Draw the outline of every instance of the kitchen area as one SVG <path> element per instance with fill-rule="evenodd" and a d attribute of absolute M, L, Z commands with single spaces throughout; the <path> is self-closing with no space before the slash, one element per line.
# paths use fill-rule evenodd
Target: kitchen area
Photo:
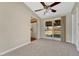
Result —
<path fill-rule="evenodd" d="M 66 35 L 65 30 L 65 23 L 64 22 L 66 21 L 62 21 L 66 18 L 64 17 L 60 17 L 62 18 L 58 18 L 52 19 L 42 20 L 41 31 L 41 38 L 46 39 L 48 39 L 60 41 L 65 41 L 65 33 Z M 63 18 L 64 18 L 64 19 L 63 20 Z"/>

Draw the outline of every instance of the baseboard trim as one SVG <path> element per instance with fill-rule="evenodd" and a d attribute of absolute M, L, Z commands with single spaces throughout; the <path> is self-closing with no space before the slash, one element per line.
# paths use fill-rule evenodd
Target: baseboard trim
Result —
<path fill-rule="evenodd" d="M 7 50 L 1 53 L 0 52 L 0 56 L 1 56 L 12 51 L 18 49 L 16 48 L 20 48 L 26 45 L 30 44 L 30 42 L 26 43 L 19 45 L 18 46 Z"/>

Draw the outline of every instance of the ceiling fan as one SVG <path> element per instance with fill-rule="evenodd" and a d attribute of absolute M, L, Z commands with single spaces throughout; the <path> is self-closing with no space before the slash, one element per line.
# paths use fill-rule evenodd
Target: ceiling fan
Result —
<path fill-rule="evenodd" d="M 44 15 L 45 14 L 50 10 L 52 11 L 50 12 L 55 12 L 57 11 L 51 8 L 59 4 L 60 3 L 62 2 L 55 2 L 50 5 L 45 4 L 44 2 L 39 2 L 43 5 L 43 9 L 39 9 L 34 11 L 36 12 L 41 11 L 45 9 Z"/>

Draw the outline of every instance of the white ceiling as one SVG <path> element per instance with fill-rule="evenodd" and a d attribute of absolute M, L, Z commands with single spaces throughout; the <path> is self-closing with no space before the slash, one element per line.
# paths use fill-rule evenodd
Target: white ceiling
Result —
<path fill-rule="evenodd" d="M 46 10 L 38 11 L 40 12 L 35 12 L 35 10 L 43 8 L 43 6 L 39 3 L 41 2 L 25 2 L 26 5 L 34 12 L 42 19 L 51 18 L 60 16 L 65 15 L 70 12 L 71 12 L 72 9 L 75 4 L 75 2 L 62 2 L 59 4 L 51 8 L 54 9 L 58 12 L 54 13 L 50 11 L 47 11 L 49 12 L 44 15 L 44 11 Z M 53 3 L 54 2 L 45 2 L 49 5 Z"/>

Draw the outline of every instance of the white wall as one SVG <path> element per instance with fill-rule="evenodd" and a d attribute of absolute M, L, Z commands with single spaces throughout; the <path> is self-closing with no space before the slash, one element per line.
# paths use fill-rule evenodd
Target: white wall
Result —
<path fill-rule="evenodd" d="M 31 32 L 31 22 L 30 24 L 31 20 L 30 17 L 32 16 L 36 16 L 36 15 L 32 13 L 24 3 L 19 3 L 21 2 L 17 3 L 19 2 L 15 3 L 0 3 L 0 53 L 1 53 L 12 48 L 14 48 L 18 46 L 19 45 L 26 43 L 26 44 L 30 43 L 30 39 L 31 35 L 30 36 Z"/>
<path fill-rule="evenodd" d="M 76 3 L 71 13 L 72 17 L 72 36 L 71 43 L 75 44 L 77 48 L 78 52 L 79 50 L 79 3 Z"/>
<path fill-rule="evenodd" d="M 79 3 L 77 3 L 76 7 L 77 8 L 73 10 L 76 10 L 76 44 L 78 52 L 79 50 Z"/>
<path fill-rule="evenodd" d="M 72 34 L 72 18 L 71 13 L 68 13 L 66 16 L 66 42 L 70 42 L 71 44 Z"/>
<path fill-rule="evenodd" d="M 75 44 L 76 44 L 76 13 L 72 13 L 72 43 Z"/>

